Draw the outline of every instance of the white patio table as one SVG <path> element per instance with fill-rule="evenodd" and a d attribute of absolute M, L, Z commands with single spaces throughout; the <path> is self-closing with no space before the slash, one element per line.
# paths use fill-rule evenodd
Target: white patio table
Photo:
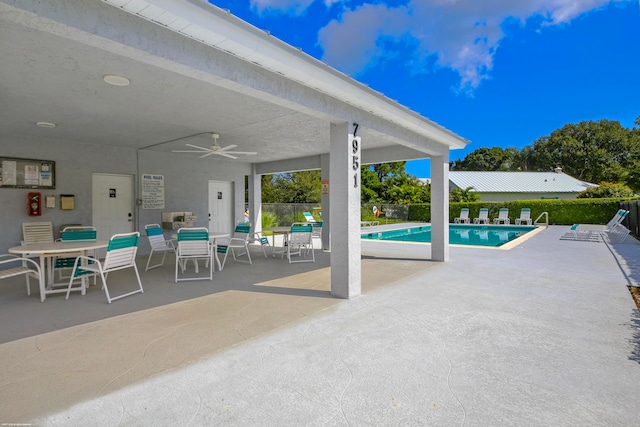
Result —
<path fill-rule="evenodd" d="M 23 256 L 29 254 L 38 255 L 40 260 L 41 276 L 39 281 L 41 300 L 43 303 L 47 294 L 62 293 L 67 293 L 68 283 L 53 283 L 52 279 L 47 283 L 46 279 L 47 264 L 49 264 L 49 269 L 53 269 L 52 262 L 47 263 L 47 261 L 57 256 L 73 254 L 80 255 L 86 255 L 91 251 L 108 247 L 109 242 L 106 240 L 99 240 L 95 241 L 78 241 L 64 242 L 38 243 L 12 247 L 7 252 Z M 80 286 L 72 289 L 76 290 L 80 289 L 82 295 L 86 295 L 87 279 L 83 276 Z M 64 285 L 64 289 L 56 288 Z M 52 273 L 48 277 L 53 278 Z"/>

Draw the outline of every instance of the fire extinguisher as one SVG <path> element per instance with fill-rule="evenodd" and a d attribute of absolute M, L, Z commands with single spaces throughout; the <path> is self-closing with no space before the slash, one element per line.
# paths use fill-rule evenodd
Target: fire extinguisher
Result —
<path fill-rule="evenodd" d="M 28 216 L 41 216 L 42 212 L 42 196 L 40 192 L 28 192 Z"/>

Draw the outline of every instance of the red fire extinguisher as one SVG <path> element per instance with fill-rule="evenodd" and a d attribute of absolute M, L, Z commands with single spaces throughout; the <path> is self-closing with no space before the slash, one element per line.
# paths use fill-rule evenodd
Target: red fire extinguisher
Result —
<path fill-rule="evenodd" d="M 42 196 L 40 192 L 28 192 L 28 216 L 41 216 L 42 212 Z"/>

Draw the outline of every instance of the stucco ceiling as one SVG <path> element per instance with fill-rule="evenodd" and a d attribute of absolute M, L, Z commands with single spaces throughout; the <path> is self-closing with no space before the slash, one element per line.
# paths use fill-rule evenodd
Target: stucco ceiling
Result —
<path fill-rule="evenodd" d="M 266 162 L 310 156 L 329 152 L 329 125 L 332 118 L 324 114 L 315 114 L 308 109 L 296 109 L 291 104 L 276 102 L 267 96 L 257 96 L 258 90 L 243 90 L 207 75 L 199 68 L 158 66 L 153 59 L 139 54 L 125 43 L 119 44 L 110 39 L 101 46 L 100 37 L 67 36 L 77 30 L 66 24 L 53 24 L 32 11 L 23 11 L 0 1 L 0 100 L 2 107 L 0 114 L 0 135 L 9 142 L 14 135 L 26 140 L 48 139 L 63 141 L 165 151 L 184 150 L 186 143 L 203 146 L 211 145 L 210 131 L 220 134 L 219 145 L 237 144 L 236 150 L 258 152 L 257 156 L 246 158 L 251 162 Z M 139 27 L 158 25 L 134 17 L 98 1 L 94 19 L 139 20 Z M 398 143 L 398 139 L 364 127 L 361 133 L 367 149 L 391 147 Z M 113 86 L 102 81 L 105 74 L 125 75 L 132 82 L 126 87 Z M 192 47 L 193 51 L 211 49 L 191 39 L 178 48 Z M 56 123 L 56 128 L 42 128 L 35 125 L 40 121 Z M 168 63 L 173 52 L 169 51 L 159 62 Z M 101 9 L 109 12 L 100 16 Z M 186 156 L 198 154 L 174 154 Z"/>

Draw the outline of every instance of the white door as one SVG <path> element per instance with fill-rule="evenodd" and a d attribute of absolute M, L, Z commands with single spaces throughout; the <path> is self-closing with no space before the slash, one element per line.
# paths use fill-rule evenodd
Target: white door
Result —
<path fill-rule="evenodd" d="M 126 233 L 134 231 L 134 177 L 129 175 L 93 174 L 92 179 L 92 213 L 93 221 L 92 225 L 97 228 L 97 238 L 101 240 L 107 240 L 113 235 L 119 233 Z"/>
<path fill-rule="evenodd" d="M 214 232 L 221 232 L 230 233 L 234 230 L 233 211 L 234 202 L 233 191 L 233 182 L 209 181 L 209 231 Z"/>

